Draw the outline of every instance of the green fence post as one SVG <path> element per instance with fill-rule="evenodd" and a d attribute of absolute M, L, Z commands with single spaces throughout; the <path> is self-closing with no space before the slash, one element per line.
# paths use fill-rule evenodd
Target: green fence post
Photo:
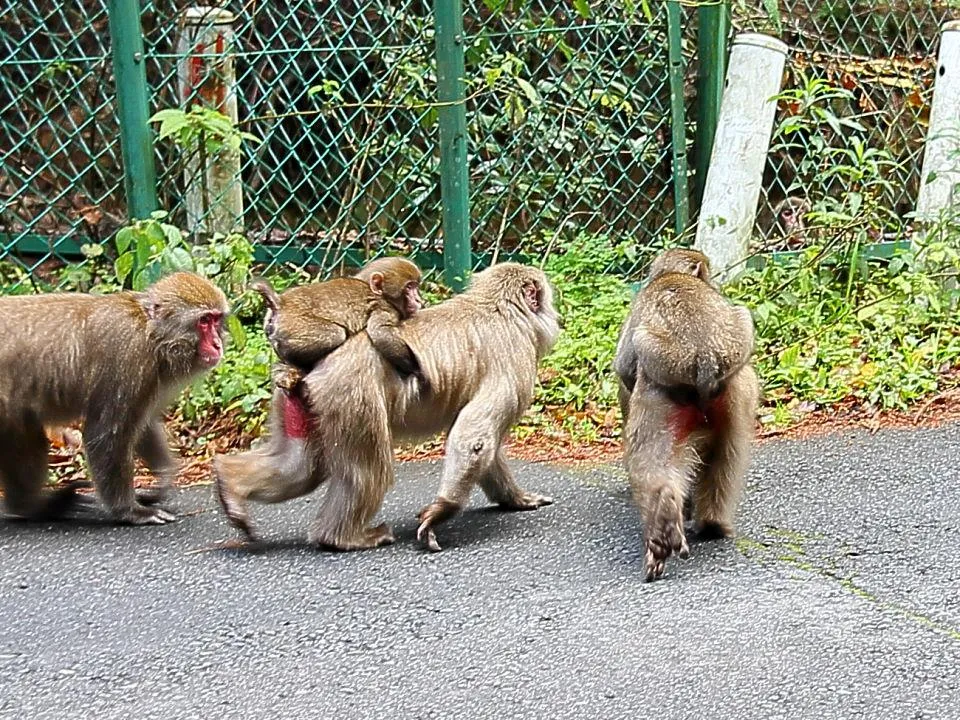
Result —
<path fill-rule="evenodd" d="M 127 210 L 129 218 L 145 218 L 158 207 L 154 158 L 153 134 L 149 126 L 148 90 L 145 71 L 145 59 L 139 0 L 109 0 L 108 10 L 117 97 Z"/>
<path fill-rule="evenodd" d="M 699 209 L 702 199 L 707 170 L 709 166 L 722 96 L 727 58 L 727 42 L 730 25 L 730 18 L 728 0 L 719 0 L 711 4 L 701 5 L 698 9 L 699 26 L 698 43 L 699 70 L 697 81 L 697 120 L 695 164 L 695 206 Z"/>
<path fill-rule="evenodd" d="M 445 279 L 449 286 L 459 293 L 466 285 L 467 275 L 471 268 L 471 251 L 469 221 L 469 197 L 467 157 L 467 131 L 466 126 L 464 42 L 461 0 L 434 0 L 437 70 L 437 95 L 441 105 L 438 110 L 440 142 L 440 165 L 444 244 L 443 248 Z"/>
<path fill-rule="evenodd" d="M 686 141 L 686 118 L 684 102 L 684 61 L 682 50 L 681 10 L 679 0 L 667 0 L 668 22 L 668 42 L 672 145 L 675 219 L 675 230 L 678 237 L 684 233 L 689 221 L 688 168 Z"/>

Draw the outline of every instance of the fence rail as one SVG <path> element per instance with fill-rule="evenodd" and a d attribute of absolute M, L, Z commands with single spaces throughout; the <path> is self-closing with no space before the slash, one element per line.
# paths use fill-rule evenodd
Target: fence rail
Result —
<path fill-rule="evenodd" d="M 769 155 L 756 234 L 758 247 L 783 248 L 780 224 L 785 198 L 797 198 L 811 208 L 842 207 L 854 189 L 877 206 L 876 239 L 901 234 L 916 197 L 940 24 L 960 16 L 955 0 L 780 0 L 778 15 L 755 9 L 768 4 L 732 0 L 728 25 L 725 5 L 643 1 L 463 0 L 461 32 L 455 21 L 444 63 L 456 62 L 462 49 L 464 114 L 457 118 L 455 83 L 438 95 L 444 71 L 438 69 L 437 13 L 458 6 L 448 0 L 355 0 L 324 4 L 303 0 L 285 4 L 232 1 L 223 5 L 234 14 L 232 53 L 240 128 L 258 139 L 241 147 L 244 228 L 267 262 L 291 262 L 323 273 L 360 256 L 402 250 L 435 267 L 457 241 L 455 228 L 469 229 L 473 265 L 518 253 L 535 258 L 556 248 L 558 240 L 582 234 L 599 243 L 629 240 L 639 246 L 663 243 L 691 227 L 709 134 L 710 89 L 725 58 L 696 40 L 729 31 L 757 30 L 781 36 L 793 49 L 777 119 L 782 123 L 817 105 L 845 124 L 808 119 L 777 137 Z M 118 110 L 115 89 L 123 68 L 114 65 L 119 5 L 136 0 L 97 0 L 0 0 L 0 258 L 34 275 L 76 259 L 86 246 L 102 245 L 111 253 L 110 239 L 129 213 L 150 205 L 151 189 L 177 225 L 187 227 L 184 153 L 169 141 L 153 143 L 156 178 L 120 151 L 123 132 L 146 134 Z M 147 0 L 138 6 L 144 51 L 137 68 L 145 78 L 149 113 L 183 106 L 179 48 L 185 5 L 169 0 Z M 860 147 L 861 175 L 854 179 L 825 174 L 830 163 L 856 163 Z M 462 149 L 443 152 L 442 126 L 463 139 Z M 468 201 L 457 206 L 454 173 L 467 177 Z M 210 63 L 221 48 L 192 48 L 196 60 Z M 863 147 L 883 150 L 882 162 L 864 166 Z M 844 93 L 825 98 L 821 79 Z"/>

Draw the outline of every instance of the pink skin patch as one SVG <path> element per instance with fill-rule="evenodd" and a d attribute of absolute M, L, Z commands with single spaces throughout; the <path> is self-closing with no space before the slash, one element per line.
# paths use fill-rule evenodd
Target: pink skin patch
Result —
<path fill-rule="evenodd" d="M 309 434 L 312 419 L 306 406 L 300 398 L 284 394 L 283 399 L 283 424 L 286 437 L 294 439 L 306 439 Z"/>
<path fill-rule="evenodd" d="M 697 430 L 708 427 L 716 427 L 726 422 L 727 410 L 727 398 L 726 393 L 721 393 L 703 410 L 694 405 L 676 405 L 669 414 L 669 422 L 674 432 L 674 443 L 679 444 L 685 442 L 691 433 Z"/>
<path fill-rule="evenodd" d="M 198 353 L 200 360 L 204 367 L 211 368 L 219 363 L 223 353 L 223 349 L 219 331 L 222 321 L 222 316 L 215 313 L 210 313 L 201 317 L 197 324 L 197 329 L 200 337 L 198 347 Z"/>

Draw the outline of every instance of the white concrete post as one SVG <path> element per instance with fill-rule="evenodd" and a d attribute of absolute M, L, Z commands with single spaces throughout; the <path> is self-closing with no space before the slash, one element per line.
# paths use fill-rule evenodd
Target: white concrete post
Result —
<path fill-rule="evenodd" d="M 178 81 L 181 104 L 184 110 L 198 103 L 224 114 L 236 124 L 238 117 L 236 77 L 234 64 L 235 38 L 233 26 L 234 14 L 220 7 L 195 6 L 187 8 L 181 15 L 181 31 L 178 41 Z M 189 232 L 205 234 L 241 232 L 243 228 L 243 195 L 240 170 L 241 160 L 240 152 L 225 148 L 205 158 L 205 167 L 201 168 L 201 156 L 195 152 L 187 161 L 185 171 L 185 201 Z"/>
<path fill-rule="evenodd" d="M 697 226 L 695 246 L 710 258 L 715 278 L 721 282 L 731 279 L 742 270 L 756 216 L 764 166 L 769 148 L 777 104 L 772 98 L 780 92 L 788 45 L 775 38 L 754 32 L 737 35 L 732 45 L 716 133 Z"/>
<path fill-rule="evenodd" d="M 943 25 L 928 129 L 916 208 L 917 219 L 921 224 L 934 223 L 946 216 L 948 210 L 955 209 L 954 188 L 960 181 L 960 21 L 950 21 Z"/>

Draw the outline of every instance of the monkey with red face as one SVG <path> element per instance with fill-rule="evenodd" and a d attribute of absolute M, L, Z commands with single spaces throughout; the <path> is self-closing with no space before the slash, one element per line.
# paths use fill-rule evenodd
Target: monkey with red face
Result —
<path fill-rule="evenodd" d="M 171 488 L 176 468 L 166 443 L 161 415 L 165 407 L 189 381 L 216 366 L 223 354 L 224 321 L 229 309 L 223 293 L 207 280 L 190 273 L 174 273 L 142 292 L 123 292 L 106 296 L 68 293 L 0 298 L 0 480 L 8 513 L 20 518 L 57 518 L 86 498 L 74 492 L 81 482 L 50 494 L 42 492 L 46 481 L 49 441 L 43 427 L 83 420 L 83 444 L 93 484 L 114 521 L 133 524 L 161 524 L 174 520 L 173 514 L 156 506 Z M 134 489 L 134 454 L 142 458 L 158 480 L 156 489 L 138 494 Z"/>

